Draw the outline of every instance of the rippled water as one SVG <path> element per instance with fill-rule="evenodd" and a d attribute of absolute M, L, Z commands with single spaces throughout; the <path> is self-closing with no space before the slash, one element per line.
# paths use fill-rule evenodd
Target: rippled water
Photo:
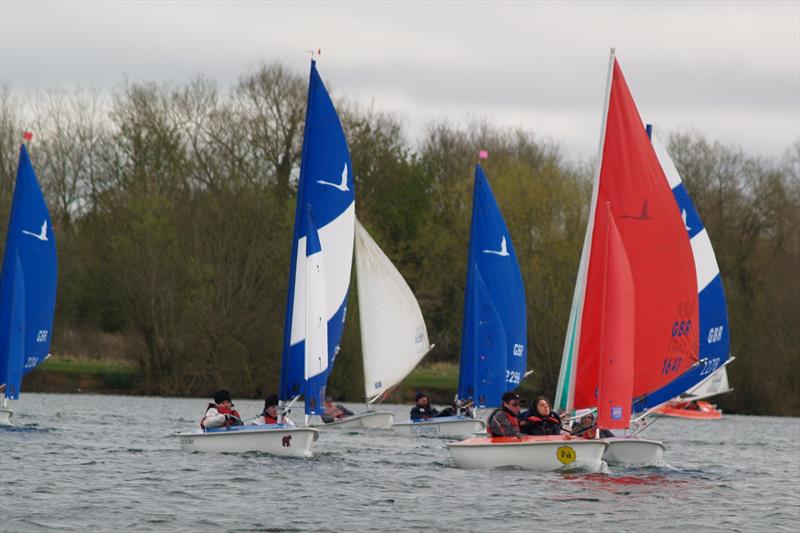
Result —
<path fill-rule="evenodd" d="M 463 471 L 454 467 L 444 440 L 395 436 L 377 431 L 360 434 L 328 430 L 315 444 L 313 460 L 279 458 L 258 454 L 191 454 L 182 452 L 172 432 L 195 428 L 207 400 L 90 395 L 25 394 L 15 405 L 15 428 L 0 428 L 0 531 L 79 530 L 104 531 L 378 531 L 520 531 L 524 530 L 575 531 L 586 527 L 593 531 L 798 531 L 800 524 L 800 419 L 729 416 L 720 421 L 658 420 L 644 435 L 666 442 L 668 465 L 641 469 L 609 469 L 603 474 L 540 473 L 517 470 Z M 262 402 L 238 400 L 237 407 L 245 416 L 259 412 Z M 385 406 L 400 418 L 407 416 L 407 406 Z"/>

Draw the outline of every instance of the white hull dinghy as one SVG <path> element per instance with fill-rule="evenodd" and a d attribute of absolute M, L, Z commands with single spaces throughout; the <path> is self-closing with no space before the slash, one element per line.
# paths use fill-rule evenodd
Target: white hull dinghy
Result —
<path fill-rule="evenodd" d="M 616 437 L 603 439 L 608 445 L 602 458 L 610 465 L 631 466 L 643 466 L 656 465 L 662 461 L 666 448 L 662 442 L 653 440 L 643 439 L 636 437 Z"/>
<path fill-rule="evenodd" d="M 313 424 L 310 426 L 319 429 L 345 429 L 349 430 L 366 429 L 388 429 L 392 428 L 393 414 L 388 412 L 376 411 L 370 411 L 353 415 L 327 423 Z"/>
<path fill-rule="evenodd" d="M 481 420 L 463 416 L 454 416 L 415 421 L 409 420 L 405 422 L 396 423 L 392 425 L 392 430 L 396 433 L 409 436 L 456 437 L 463 437 L 468 436 L 485 431 L 485 423 Z"/>
<path fill-rule="evenodd" d="M 227 428 L 218 428 L 210 430 L 176 434 L 184 451 L 193 452 L 231 453 L 254 452 L 267 453 L 278 456 L 309 458 L 313 456 L 311 448 L 313 442 L 317 440 L 319 436 L 318 430 L 311 428 L 301 428 L 279 424 L 264 425 L 238 426 Z"/>
<path fill-rule="evenodd" d="M 602 440 L 591 440 L 573 437 L 551 436 L 523 436 L 519 437 L 479 437 L 471 438 L 455 443 L 447 444 L 457 467 L 465 469 L 484 469 L 504 467 L 515 467 L 538 471 L 569 471 L 574 470 L 597 472 L 602 468 L 603 454 L 608 444 Z"/>

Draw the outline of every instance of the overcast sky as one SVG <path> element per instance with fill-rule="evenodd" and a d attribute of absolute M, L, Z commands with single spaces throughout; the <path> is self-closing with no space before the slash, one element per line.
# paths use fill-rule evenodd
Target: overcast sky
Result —
<path fill-rule="evenodd" d="M 691 129 L 723 142 L 736 144 L 751 153 L 775 158 L 800 137 L 800 0 L 773 2 L 511 2 L 507 3 L 457 2 L 338 2 L 92 2 L 0 0 L 0 79 L 22 95 L 41 87 L 78 85 L 111 89 L 126 80 L 183 83 L 201 73 L 228 87 L 244 72 L 262 62 L 281 61 L 305 75 L 309 66 L 307 49 L 322 48 L 318 69 L 334 93 L 398 114 L 413 139 L 429 121 L 445 119 L 464 125 L 470 118 L 485 118 L 497 125 L 519 126 L 561 143 L 567 156 L 591 159 L 597 150 L 609 48 L 613 46 L 644 121 L 655 123 L 658 130 Z"/>

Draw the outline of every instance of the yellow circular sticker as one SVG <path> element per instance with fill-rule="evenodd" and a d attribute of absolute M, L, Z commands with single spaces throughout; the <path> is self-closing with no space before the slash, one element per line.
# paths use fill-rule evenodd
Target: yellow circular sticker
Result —
<path fill-rule="evenodd" d="M 562 446 L 557 449 L 557 459 L 563 464 L 568 464 L 573 463 L 576 459 L 576 452 L 572 447 L 568 446 Z"/>

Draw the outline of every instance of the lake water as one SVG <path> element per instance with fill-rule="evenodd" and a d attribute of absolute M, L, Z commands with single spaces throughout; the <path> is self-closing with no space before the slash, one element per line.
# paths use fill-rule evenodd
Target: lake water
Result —
<path fill-rule="evenodd" d="M 0 428 L 0 530 L 5 532 L 58 530 L 63 531 L 484 531 L 800 531 L 800 419 L 726 415 L 721 421 L 657 420 L 643 435 L 666 442 L 666 465 L 641 469 L 610 468 L 602 474 L 539 473 L 519 470 L 466 471 L 455 468 L 443 439 L 395 436 L 377 431 L 368 433 L 324 432 L 316 443 L 314 459 L 288 459 L 259 454 L 190 454 L 181 451 L 173 432 L 195 428 L 208 400 L 125 396 L 29 394 L 13 404 L 15 428 Z M 264 402 L 242 400 L 235 403 L 244 416 L 257 414 Z M 387 405 L 398 419 L 407 417 L 409 406 Z"/>

